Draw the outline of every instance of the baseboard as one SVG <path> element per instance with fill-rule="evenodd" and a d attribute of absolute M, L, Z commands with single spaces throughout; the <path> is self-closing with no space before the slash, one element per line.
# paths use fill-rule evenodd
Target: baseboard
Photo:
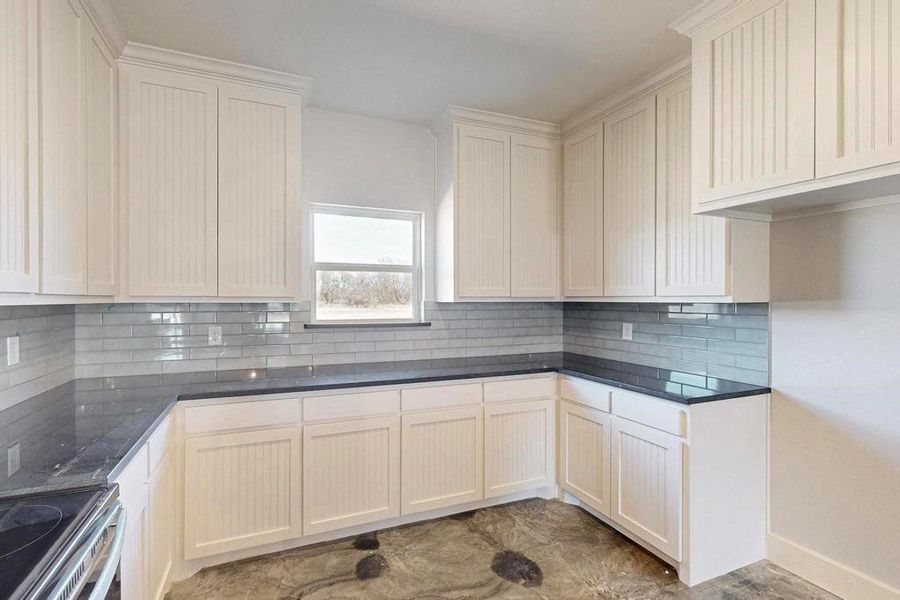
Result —
<path fill-rule="evenodd" d="M 767 554 L 770 561 L 824 589 L 846 600 L 900 600 L 900 590 L 890 586 L 854 569 L 780 536 L 770 533 L 767 539 Z"/>

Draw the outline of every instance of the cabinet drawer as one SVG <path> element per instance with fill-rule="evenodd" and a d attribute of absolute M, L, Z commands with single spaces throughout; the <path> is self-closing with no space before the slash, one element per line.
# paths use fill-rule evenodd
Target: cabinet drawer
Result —
<path fill-rule="evenodd" d="M 400 408 L 400 395 L 398 390 L 384 390 L 378 391 L 307 397 L 303 401 L 303 421 L 316 421 L 396 414 Z"/>
<path fill-rule="evenodd" d="M 263 400 L 185 408 L 185 434 L 193 434 L 251 428 L 255 428 L 297 424 L 299 420 L 298 400 L 294 398 L 287 399 Z"/>
<path fill-rule="evenodd" d="M 157 466 L 165 456 L 173 439 L 174 433 L 174 417 L 170 414 L 161 422 L 149 438 L 147 443 L 148 451 L 148 466 L 150 475 L 154 472 Z"/>
<path fill-rule="evenodd" d="M 567 400 L 578 403 L 606 412 L 610 412 L 611 394 L 611 390 L 603 385 L 583 380 L 567 378 L 561 378 L 559 390 L 561 397 Z"/>
<path fill-rule="evenodd" d="M 554 381 L 552 377 L 543 377 L 511 380 L 495 381 L 484 383 L 484 402 L 499 402 L 554 397 Z"/>
<path fill-rule="evenodd" d="M 401 392 L 401 404 L 403 412 L 408 411 L 426 410 L 460 406 L 477 405 L 482 402 L 482 386 L 479 382 L 472 384 L 460 384 L 443 386 L 408 389 Z"/>
<path fill-rule="evenodd" d="M 663 401 L 638 394 L 614 390 L 612 394 L 612 410 L 613 414 L 644 425 L 679 436 L 684 436 L 686 432 L 686 411 Z"/>

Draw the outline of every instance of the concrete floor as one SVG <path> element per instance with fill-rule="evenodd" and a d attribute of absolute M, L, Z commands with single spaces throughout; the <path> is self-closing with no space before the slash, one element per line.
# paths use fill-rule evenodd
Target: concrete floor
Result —
<path fill-rule="evenodd" d="M 832 599 L 836 597 L 765 561 L 689 589 L 679 582 L 673 569 L 577 507 L 558 502 L 535 499 L 382 531 L 373 534 L 310 546 L 205 569 L 186 580 L 175 584 L 167 597 L 173 600 L 206 598 L 315 599 L 333 598 L 352 599 L 476 598 L 629 599 L 659 598 L 676 599 Z"/>

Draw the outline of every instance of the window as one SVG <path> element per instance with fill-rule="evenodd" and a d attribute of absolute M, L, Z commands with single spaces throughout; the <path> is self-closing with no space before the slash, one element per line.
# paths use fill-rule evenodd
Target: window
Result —
<path fill-rule="evenodd" d="M 312 208 L 313 230 L 313 255 L 314 297 L 312 318 L 314 322 L 355 322 L 362 323 L 385 322 L 413 322 L 421 320 L 422 289 L 421 214 L 402 211 L 342 207 L 317 205 Z"/>

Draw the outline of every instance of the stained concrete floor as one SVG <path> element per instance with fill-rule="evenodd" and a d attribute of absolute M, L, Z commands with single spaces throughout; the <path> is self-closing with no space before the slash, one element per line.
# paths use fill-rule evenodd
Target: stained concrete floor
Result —
<path fill-rule="evenodd" d="M 558 502 L 535 499 L 382 531 L 372 534 L 277 553 L 202 570 L 189 579 L 175 583 L 167 597 L 172 600 L 208 598 L 225 599 L 249 598 L 270 599 L 370 599 L 374 600 L 491 598 L 528 599 L 636 599 L 655 598 L 678 599 L 834 599 L 832 595 L 765 560 L 690 589 L 680 583 L 673 569 L 577 507 Z"/>

